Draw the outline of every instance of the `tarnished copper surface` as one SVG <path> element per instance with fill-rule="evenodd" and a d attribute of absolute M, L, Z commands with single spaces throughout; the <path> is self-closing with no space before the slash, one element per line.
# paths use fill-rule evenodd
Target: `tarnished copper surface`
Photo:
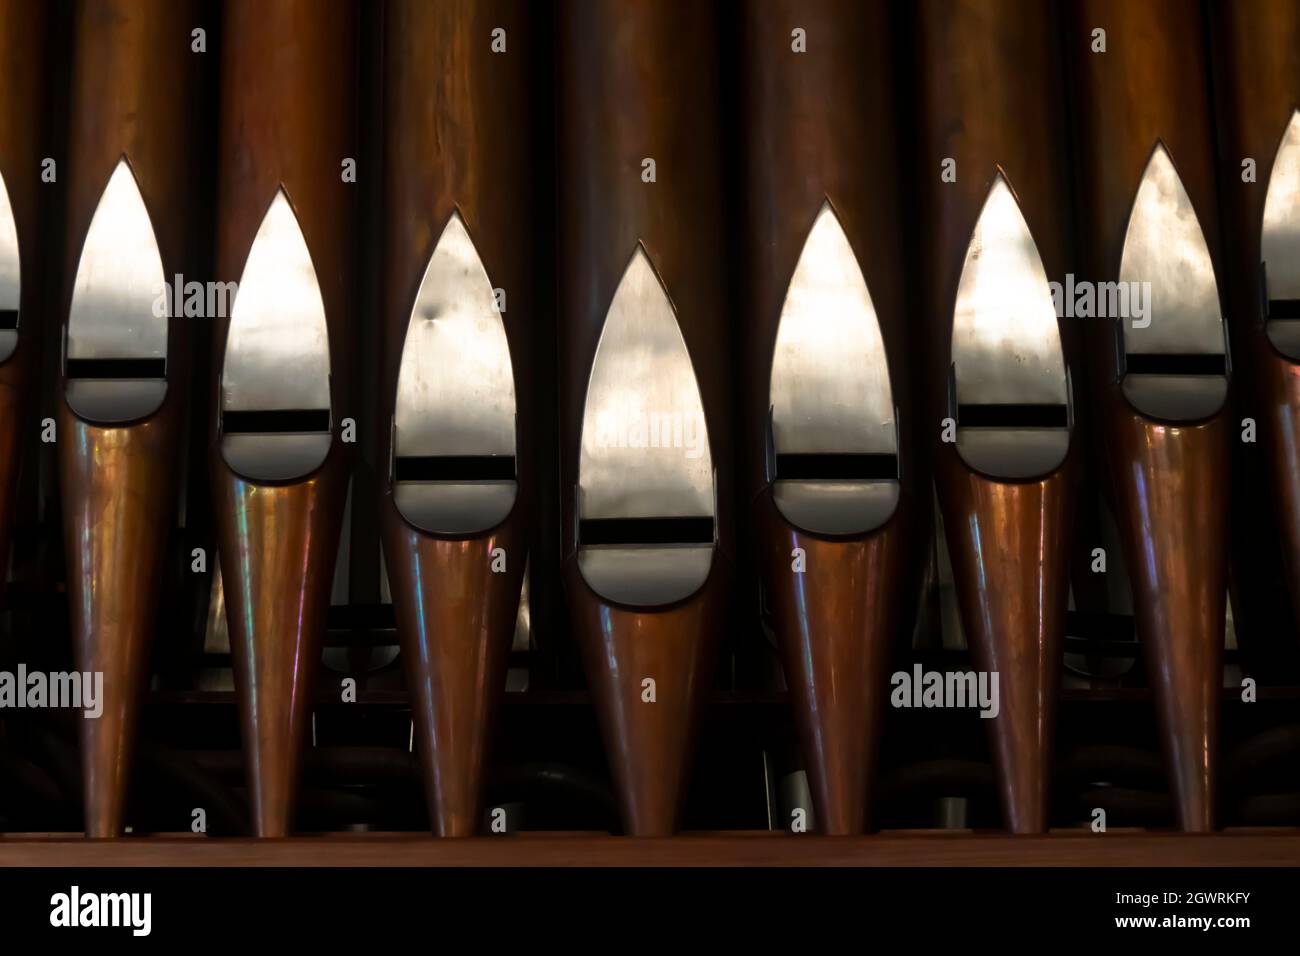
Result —
<path fill-rule="evenodd" d="M 1288 0 L 1242 0 L 1213 4 L 1210 22 L 1215 68 L 1221 195 L 1226 227 L 1233 240 L 1225 247 L 1235 366 L 1245 373 L 1237 395 L 1244 414 L 1254 418 L 1259 428 L 1256 444 L 1237 443 L 1233 451 L 1238 478 L 1233 487 L 1234 595 L 1253 605 L 1266 605 L 1274 599 L 1257 586 L 1272 583 L 1277 569 L 1266 567 L 1261 538 L 1281 538 L 1281 566 L 1295 606 L 1300 594 L 1300 409 L 1300 368 L 1271 346 L 1263 324 L 1265 310 L 1260 281 L 1262 227 L 1266 198 L 1282 133 L 1300 106 L 1300 6 Z M 1250 653 L 1256 644 L 1286 641 L 1274 620 L 1265 621 L 1257 633 L 1245 633 L 1235 597 L 1234 614 L 1240 644 Z M 1255 181 L 1243 182 L 1242 162 L 1249 157 L 1256 163 Z M 1263 482 L 1268 482 L 1272 495 L 1259 494 Z"/>
<path fill-rule="evenodd" d="M 312 691 L 319 662 L 343 511 L 345 485 L 325 470 L 305 481 L 282 486 L 250 484 L 224 469 L 214 469 L 213 485 L 228 625 L 240 704 L 244 756 L 249 772 L 249 806 L 257 836 L 286 836 L 292 826 L 301 749 L 310 728 Z"/>
<path fill-rule="evenodd" d="M 46 5 L 7 0 L 0 5 L 0 86 L 6 93 L 0 100 L 0 168 L 14 217 L 20 256 L 20 317 L 15 354 L 0 364 L 0 567 L 7 567 L 19 474 L 24 459 L 22 438 L 34 404 L 45 307 L 46 288 L 41 270 L 46 225 L 44 203 L 48 193 L 29 171 L 38 167 L 46 149 L 45 98 L 49 51 Z"/>
<path fill-rule="evenodd" d="M 1071 469 L 1078 466 L 1078 453 L 1041 478 L 1024 481 L 997 480 L 974 471 L 940 435 L 940 423 L 950 412 L 946 401 L 955 302 L 971 236 L 998 172 L 1008 181 L 1049 280 L 1062 281 L 1072 265 L 1068 242 L 1068 169 L 1063 148 L 1064 80 L 1056 51 L 1057 19 L 1053 5 L 1019 0 L 929 0 L 916 5 L 923 154 L 925 304 L 929 322 L 926 427 L 965 633 L 979 669 L 999 671 L 1000 714 L 987 722 L 1006 827 L 1019 833 L 1047 828 L 1053 718 L 1059 685 L 1068 584 L 1067 546 L 1074 518 Z M 1070 321 L 1058 323 L 1065 362 L 1073 368 L 1078 335 Z M 941 162 L 955 159 L 956 182 L 941 181 Z"/>
<path fill-rule="evenodd" d="M 415 297 L 429 259 L 453 210 L 461 215 L 493 286 L 507 290 L 505 323 L 517 398 L 516 501 L 504 523 L 494 530 L 457 539 L 425 534 L 405 522 L 393 504 L 391 479 L 383 480 L 380 506 L 386 561 L 416 725 L 425 789 L 435 833 L 445 836 L 472 836 L 480 827 L 484 778 L 494 716 L 505 679 L 527 551 L 534 453 L 533 426 L 531 330 L 538 316 L 532 299 L 531 168 L 519 117 L 527 113 L 531 54 L 526 1 L 435 3 L 403 0 L 388 5 L 386 16 L 386 227 L 383 422 L 391 420 L 400 360 Z M 506 30 L 508 56 L 491 51 L 491 30 Z M 493 550 L 505 549 L 505 572 L 492 573 Z M 381 459 L 388 468 L 390 431 L 386 426 Z"/>
<path fill-rule="evenodd" d="M 1049 788 L 1056 707 L 1059 691 L 1068 590 L 1070 521 L 1073 490 L 1070 462 L 1044 480 L 1016 483 L 993 481 L 953 461 L 943 465 L 942 457 L 936 467 L 944 509 L 944 522 L 964 628 L 978 670 L 999 674 L 999 714 L 988 721 L 1006 827 L 1016 833 L 1044 832 L 1049 824 Z"/>
<path fill-rule="evenodd" d="M 587 587 L 573 559 L 566 563 L 565 578 L 580 648 L 627 834 L 637 836 L 668 836 L 677 828 L 688 781 L 702 704 L 716 669 L 716 638 L 723 625 L 729 567 L 717 556 L 709 579 L 698 592 L 683 602 L 650 612 L 605 603 Z M 654 701 L 646 700 L 646 679 L 654 680 Z"/>
<path fill-rule="evenodd" d="M 1225 605 L 1228 472 L 1227 446 L 1232 427 L 1225 415 L 1191 426 L 1157 424 L 1124 409 L 1117 409 L 1110 428 L 1111 453 L 1114 458 L 1118 525 L 1130 562 L 1137 625 L 1155 694 L 1166 757 L 1183 830 L 1204 832 L 1214 827 L 1219 711 Z"/>
<path fill-rule="evenodd" d="M 144 689 L 166 544 L 175 521 L 175 501 L 188 369 L 186 319 L 173 317 L 168 326 L 167 393 L 162 406 L 147 419 L 114 427 L 94 426 L 75 417 L 58 389 L 58 444 L 73 642 L 78 670 L 104 670 L 104 716 L 81 723 L 87 835 L 116 836 L 121 832 L 140 696 Z M 130 164 L 149 215 L 166 276 L 192 271 L 188 214 L 196 200 L 193 172 L 195 71 L 199 62 L 187 55 L 154 57 L 150 51 L 189 48 L 195 5 L 167 0 L 91 0 L 76 7 L 69 156 L 64 300 L 65 315 L 88 226 L 111 173 L 124 155 Z"/>
<path fill-rule="evenodd" d="M 752 0 L 740 6 L 745 175 L 745 291 L 744 471 L 742 485 L 751 506 L 769 604 L 774 616 L 820 831 L 837 834 L 861 832 L 866 825 L 888 655 L 898 629 L 909 630 L 898 609 L 914 607 L 925 535 L 913 532 L 912 500 L 929 500 L 928 470 L 915 467 L 910 440 L 916 425 L 904 346 L 904 288 L 897 221 L 904 207 L 896 190 L 884 187 L 898 178 L 894 152 L 878 146 L 896 135 L 889 7 L 842 0 Z M 828 201 L 856 254 L 883 337 L 894 404 L 899 410 L 899 452 L 905 483 L 897 509 L 884 529 L 847 539 L 819 537 L 796 528 L 773 506 L 766 465 L 771 372 L 778 325 L 789 282 L 815 214 Z M 792 52 L 790 30 L 797 23 L 810 37 L 806 54 Z M 791 550 L 804 548 L 808 570 L 798 575 L 791 568 Z"/>
<path fill-rule="evenodd" d="M 413 530 L 389 507 L 383 514 L 385 551 L 408 687 L 411 693 L 426 794 L 435 832 L 441 836 L 472 836 L 480 829 L 484 780 L 498 700 L 503 691 L 520 594 L 526 544 L 524 529 L 512 517 L 497 531 L 467 539 L 438 538 Z M 505 573 L 492 572 L 493 552 L 500 547 L 507 555 Z"/>
<path fill-rule="evenodd" d="M 231 472 L 216 441 L 211 453 L 214 506 L 244 739 L 254 831 L 261 836 L 284 836 L 291 828 L 302 734 L 308 721 L 311 684 L 317 670 L 344 505 L 351 447 L 341 441 L 341 423 L 358 412 L 350 405 L 354 345 L 347 334 L 353 323 L 357 184 L 342 181 L 341 161 L 357 155 L 355 104 L 357 6 L 349 0 L 321 4 L 305 0 L 231 0 L 223 5 L 221 105 L 216 279 L 238 282 L 262 220 L 280 188 L 288 194 L 318 281 L 329 333 L 330 405 L 333 439 L 325 463 L 307 478 L 283 484 L 252 484 Z M 215 322 L 214 380 L 222 367 L 229 319 Z"/>
<path fill-rule="evenodd" d="M 727 596 L 733 534 L 729 373 L 731 354 L 726 334 L 725 269 L 720 218 L 722 193 L 716 13 L 711 4 L 639 0 L 573 0 L 557 5 L 560 336 L 562 532 L 570 610 L 630 834 L 667 833 L 675 827 L 684 788 L 700 695 L 707 689 Z M 671 301 L 699 389 L 716 476 L 716 547 L 707 583 L 680 604 L 640 610 L 613 605 L 590 590 L 577 566 L 574 513 L 583 417 L 594 354 L 616 289 L 640 243 Z M 657 703 L 643 704 L 641 680 L 651 676 L 657 681 Z M 645 159 L 655 160 L 656 181 L 642 182 Z"/>
<path fill-rule="evenodd" d="M 868 823 L 872 775 L 879 747 L 880 722 L 888 693 L 887 672 L 899 606 L 894 597 L 902 572 L 904 519 L 897 513 L 885 527 L 863 538 L 837 539 L 814 536 L 791 526 L 777 511 L 767 491 L 756 500 L 754 513 L 761 537 L 763 569 L 813 797 L 818 831 L 836 835 L 860 833 Z M 796 574 L 791 563 L 795 547 L 804 551 L 805 570 Z"/>
<path fill-rule="evenodd" d="M 1125 545 L 1139 638 L 1143 642 L 1156 699 L 1168 772 L 1181 826 L 1190 831 L 1207 831 L 1215 825 L 1214 798 L 1225 603 L 1231 401 L 1206 421 L 1172 425 L 1139 415 L 1121 394 L 1112 322 L 1093 322 L 1089 348 L 1095 404 L 1105 442 L 1119 530 Z M 1220 260 L 1209 90 L 1201 9 L 1171 0 L 1129 3 L 1118 0 L 1079 0 L 1073 3 L 1069 47 L 1080 117 L 1080 216 L 1091 280 L 1116 281 L 1135 194 L 1158 142 L 1166 147 L 1194 209 L 1213 264 Z M 1102 24 L 1107 31 L 1107 53 L 1091 53 L 1091 30 Z"/>
<path fill-rule="evenodd" d="M 69 606 L 77 670 L 103 673 L 104 710 L 100 718 L 80 720 L 87 835 L 96 837 L 119 836 L 123 823 L 139 713 L 139 699 L 145 687 L 169 530 L 174 519 L 175 423 L 160 414 L 130 427 L 98 427 L 78 419 L 62 404 L 57 422 L 61 446 L 76 449 L 76 454 L 60 454 L 60 479 L 64 492 L 65 547 L 71 595 Z"/>

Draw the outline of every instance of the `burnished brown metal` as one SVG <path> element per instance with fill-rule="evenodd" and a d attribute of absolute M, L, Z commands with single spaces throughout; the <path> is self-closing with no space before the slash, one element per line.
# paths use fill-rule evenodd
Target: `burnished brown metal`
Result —
<path fill-rule="evenodd" d="M 951 355 L 952 326 L 958 285 L 975 225 L 999 171 L 1009 183 L 1048 278 L 1060 281 L 1069 267 L 1066 223 L 1068 187 L 1062 132 L 1064 82 L 1057 54 L 1055 6 L 1023 0 L 926 0 L 915 7 L 920 82 L 921 169 L 926 215 L 922 261 L 929 325 L 926 433 L 933 443 L 934 470 L 964 630 L 979 670 L 999 672 L 1000 713 L 988 722 L 1005 824 L 1013 832 L 1040 832 L 1047 828 L 1054 715 L 1060 678 L 1068 587 L 1068 542 L 1071 530 L 1074 450 L 1047 475 L 1023 482 L 991 478 L 968 466 L 950 442 L 940 441 Z M 1074 354 L 1074 330 L 1062 322 L 1060 333 L 1067 364 Z M 942 161 L 955 159 L 956 181 L 941 182 Z"/>
<path fill-rule="evenodd" d="M 609 604 L 589 589 L 573 559 L 565 567 L 566 585 L 585 670 L 600 723 L 608 760 L 620 800 L 625 833 L 637 836 L 666 836 L 676 829 L 687 784 L 700 710 L 716 667 L 717 637 L 722 626 L 727 568 L 717 561 L 709 580 L 695 596 L 663 610 L 646 611 Z M 648 676 L 656 681 L 656 700 L 647 702 L 642 681 Z"/>
<path fill-rule="evenodd" d="M 21 270 L 18 339 L 13 355 L 0 364 L 0 568 L 8 565 L 18 481 L 24 458 L 22 437 L 34 403 L 45 307 L 45 289 L 41 266 L 46 226 L 44 203 L 48 192 L 30 170 L 38 167 L 45 150 L 48 41 L 46 6 L 8 0 L 0 5 L 0 87 L 7 92 L 0 99 L 0 173 L 8 193 L 16 227 Z"/>
<path fill-rule="evenodd" d="M 1300 105 L 1300 6 L 1289 0 L 1242 0 L 1212 3 L 1211 34 L 1214 48 L 1220 178 L 1225 224 L 1232 241 L 1225 248 L 1235 366 L 1244 371 L 1246 385 L 1237 391 L 1244 413 L 1258 422 L 1257 444 L 1241 443 L 1236 455 L 1243 466 L 1234 487 L 1233 537 L 1242 543 L 1234 559 L 1234 612 L 1241 598 L 1265 603 L 1269 597 L 1242 589 L 1246 582 L 1269 575 L 1260 566 L 1260 536 L 1281 537 L 1281 564 L 1294 602 L 1300 591 L 1300 365 L 1271 346 L 1264 324 L 1266 304 L 1261 286 L 1261 238 L 1266 198 L 1281 138 Z M 1259 635 L 1243 635 L 1239 614 L 1235 614 L 1239 642 L 1283 640 L 1275 625 Z M 1241 164 L 1248 159 L 1255 160 L 1256 174 L 1247 181 Z M 1272 495 L 1259 495 L 1266 480 Z"/>
<path fill-rule="evenodd" d="M 722 232 L 716 11 L 710 3 L 568 0 L 557 7 L 557 23 L 561 345 L 561 478 L 567 595 L 629 834 L 645 835 L 670 833 L 677 825 L 695 733 L 699 699 L 709 687 L 728 592 L 733 536 L 729 375 Z M 672 302 L 700 392 L 716 474 L 717 544 L 706 583 L 675 606 L 632 608 L 612 604 L 592 591 L 576 566 L 575 492 L 586 391 L 596 348 L 614 293 L 640 242 Z M 657 702 L 643 703 L 643 678 L 657 681 Z M 656 182 L 642 181 L 643 159 L 655 159 Z"/>
<path fill-rule="evenodd" d="M 999 674 L 999 715 L 992 719 L 991 743 L 998 772 L 1000 795 L 1007 828 L 1017 833 L 1045 832 L 1049 822 L 1049 788 L 1056 706 L 1058 701 L 1068 587 L 1070 521 L 1073 492 L 1072 465 L 1068 463 L 1042 481 L 1015 483 L 993 481 L 955 462 L 939 471 L 940 497 L 963 625 L 978 670 Z"/>
<path fill-rule="evenodd" d="M 86 833 L 93 837 L 117 836 L 122 831 L 140 697 L 144 689 L 168 538 L 175 523 L 175 500 L 188 371 L 186 320 L 173 317 L 168 326 L 167 393 L 160 408 L 143 420 L 105 427 L 80 419 L 67 404 L 62 386 L 57 395 L 58 450 L 74 656 L 78 670 L 104 673 L 105 708 L 100 719 L 81 721 Z M 197 199 L 193 180 L 195 60 L 189 52 L 195 9 L 192 3 L 166 0 L 89 0 L 76 8 L 69 142 L 65 285 L 61 308 L 66 312 L 89 224 L 110 176 L 123 156 L 129 162 L 152 225 L 166 276 L 183 273 L 191 263 L 188 213 Z"/>
<path fill-rule="evenodd" d="M 830 834 L 858 833 L 866 826 L 888 658 L 905 598 L 905 556 L 909 549 L 915 471 L 910 452 L 911 405 L 905 355 L 903 282 L 895 151 L 878 147 L 896 137 L 889 7 L 841 0 L 751 0 L 740 6 L 746 215 L 741 235 L 745 250 L 745 491 L 752 508 L 768 599 L 774 618 L 813 796 L 817 829 Z M 821 537 L 795 527 L 773 504 L 766 466 L 771 373 L 778 326 L 792 275 L 817 211 L 828 201 L 857 256 L 881 329 L 895 404 L 899 407 L 902 472 L 908 479 L 896 511 L 885 527 L 846 538 Z M 792 51 L 790 31 L 795 24 L 807 31 L 807 52 Z M 796 575 L 791 564 L 793 548 L 803 548 L 807 569 Z"/>
<path fill-rule="evenodd" d="M 836 835 L 860 833 L 867 825 L 873 772 L 880 743 L 880 722 L 888 690 L 886 676 L 899 609 L 894 598 L 903 570 L 905 517 L 897 513 L 885 527 L 861 538 L 837 539 L 812 535 L 795 527 L 777 511 L 769 491 L 761 494 L 754 507 L 771 610 L 775 622 L 814 801 L 816 823 L 820 832 Z M 792 552 L 802 548 L 807 569 L 797 576 L 792 569 Z"/>
<path fill-rule="evenodd" d="M 341 440 L 343 419 L 357 416 L 350 406 L 355 265 L 356 184 L 343 181 L 340 163 L 357 155 L 355 106 L 357 7 L 349 0 L 233 0 L 223 5 L 221 108 L 217 218 L 217 279 L 238 282 L 267 209 L 281 188 L 289 197 L 316 276 L 328 326 L 332 441 L 325 462 L 307 477 L 280 484 L 253 483 L 238 476 L 225 461 L 218 439 L 211 453 L 214 502 L 231 644 L 235 663 L 254 830 L 258 836 L 282 836 L 291 830 L 302 740 L 310 721 L 311 693 L 319 660 L 347 485 L 350 446 Z M 229 320 L 217 322 L 214 370 L 220 375 Z"/>
<path fill-rule="evenodd" d="M 463 537 L 429 535 L 406 522 L 394 504 L 391 477 L 382 484 L 381 517 L 387 566 L 415 719 L 425 788 L 434 831 L 441 836 L 471 836 L 479 829 L 493 718 L 504 684 L 525 563 L 533 455 L 533 404 L 528 399 L 532 356 L 528 329 L 537 316 L 532 301 L 530 156 L 518 122 L 527 112 L 531 52 L 526 1 L 436 3 L 406 0 L 389 4 L 386 15 L 386 201 L 384 422 L 391 420 L 401 355 L 418 287 L 444 227 L 454 212 L 462 217 L 493 286 L 507 290 L 509 306 L 503 314 L 517 394 L 517 498 L 506 520 L 494 529 Z M 509 55 L 492 52 L 492 30 L 505 29 Z M 504 570 L 491 570 L 496 549 L 504 551 Z M 380 461 L 391 460 L 386 446 Z"/>
<path fill-rule="evenodd" d="M 1138 412 L 1122 395 L 1113 325 L 1094 320 L 1089 338 L 1095 406 L 1104 436 L 1120 533 L 1125 546 L 1138 626 L 1156 696 L 1166 763 L 1182 829 L 1203 832 L 1214 827 L 1219 704 L 1225 617 L 1230 401 L 1206 420 L 1181 424 L 1161 422 Z M 1067 27 L 1079 119 L 1080 222 L 1090 280 L 1116 281 L 1134 198 L 1157 143 L 1164 144 L 1189 197 L 1214 265 L 1220 261 L 1205 37 L 1200 7 L 1171 0 L 1131 3 L 1120 0 L 1075 1 Z M 1092 53 L 1093 29 L 1106 29 L 1107 52 Z"/>

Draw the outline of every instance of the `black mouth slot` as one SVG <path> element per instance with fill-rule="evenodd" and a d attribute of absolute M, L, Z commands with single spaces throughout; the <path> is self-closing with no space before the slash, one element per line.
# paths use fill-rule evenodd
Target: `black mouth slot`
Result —
<path fill-rule="evenodd" d="M 1195 376 L 1227 376 L 1227 362 L 1225 353 L 1126 353 L 1125 358 L 1125 374 Z"/>
<path fill-rule="evenodd" d="M 1273 321 L 1293 321 L 1300 320 L 1300 299 L 1273 299 L 1268 301 L 1268 320 Z"/>
<path fill-rule="evenodd" d="M 1064 428 L 1069 426 L 1068 407 L 1064 404 L 1028 403 L 959 404 L 957 415 L 957 426 L 962 427 L 1003 428 Z"/>
<path fill-rule="evenodd" d="M 12 330 L 18 328 L 19 311 L 12 309 L 0 309 L 0 330 Z"/>
<path fill-rule="evenodd" d="M 330 431 L 330 414 L 328 409 L 287 409 L 283 410 L 225 411 L 222 416 L 222 429 L 226 434 L 247 433 L 321 433 Z"/>
<path fill-rule="evenodd" d="M 776 479 L 781 480 L 852 480 L 867 481 L 896 480 L 899 476 L 897 455 L 880 453 L 803 453 L 799 454 L 777 454 L 776 459 Z"/>
<path fill-rule="evenodd" d="M 129 380 L 148 379 L 165 379 L 166 360 L 162 358 L 109 358 L 81 359 L 67 358 L 66 363 L 66 376 L 70 379 Z"/>
<path fill-rule="evenodd" d="M 400 482 L 439 481 L 489 481 L 512 480 L 516 477 L 515 456 L 439 456 L 397 457 L 394 464 L 394 480 Z"/>
<path fill-rule="evenodd" d="M 585 519 L 579 522 L 579 542 L 581 546 L 605 545 L 713 544 L 714 539 L 714 518 L 705 517 L 668 517 Z"/>

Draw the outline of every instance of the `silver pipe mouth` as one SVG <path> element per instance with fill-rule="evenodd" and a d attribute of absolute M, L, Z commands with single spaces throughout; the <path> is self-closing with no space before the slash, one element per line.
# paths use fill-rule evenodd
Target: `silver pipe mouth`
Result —
<path fill-rule="evenodd" d="M 839 536 L 869 533 L 888 522 L 900 498 L 897 425 L 888 361 L 876 309 L 856 255 L 830 202 L 825 200 L 814 219 L 787 286 L 775 340 L 769 388 L 768 442 L 773 500 L 780 514 L 795 527 L 817 534 Z"/>
<path fill-rule="evenodd" d="M 1052 292 L 1037 247 L 1014 193 L 1002 170 L 996 172 L 968 245 L 955 299 L 949 379 L 949 413 L 954 423 L 956 450 L 964 462 L 976 471 L 999 479 L 1022 480 L 1043 476 L 1057 469 L 1068 454 L 1072 427 L 1071 389 Z"/>
<path fill-rule="evenodd" d="M 162 260 L 151 220 L 130 165 L 124 157 L 118 160 L 93 214 L 80 255 L 63 339 L 64 397 L 73 414 L 89 422 L 118 424 L 146 417 L 162 406 L 167 390 L 167 359 L 170 304 Z M 6 301 L 4 279 L 0 276 L 0 306 Z M 0 258 L 6 240 L 0 234 Z M 4 329 L 12 335 L 16 344 L 16 330 Z"/>
<path fill-rule="evenodd" d="M 234 298 L 221 374 L 219 418 L 220 448 L 224 460 L 235 473 L 254 481 L 287 481 L 307 476 L 323 464 L 334 440 L 330 390 L 329 333 L 319 283 L 303 233 L 285 190 L 278 189 L 252 243 Z"/>
<path fill-rule="evenodd" d="M 575 510 L 578 565 L 585 582 L 600 596 L 622 605 L 659 606 L 685 599 L 705 584 L 712 566 L 717 534 L 715 478 L 702 400 L 691 360 L 671 301 L 643 246 L 639 242 L 614 294 L 592 362 L 582 424 Z"/>
<path fill-rule="evenodd" d="M 1121 389 L 1130 406 L 1145 415 L 1162 421 L 1195 421 L 1216 414 L 1226 401 L 1230 371 L 1226 329 L 1210 252 L 1194 208 L 1165 144 L 1156 143 L 1137 190 L 1128 220 L 1118 278 L 1127 287 L 1150 286 L 1149 315 L 1118 317 Z"/>
<path fill-rule="evenodd" d="M 1264 305 L 1265 331 L 1274 348 L 1289 359 L 1300 362 L 1300 108 L 1292 113 L 1281 138 L 1270 172 L 1261 228 L 1261 298 Z"/>
<path fill-rule="evenodd" d="M 516 466 L 517 409 L 512 362 L 500 302 L 460 213 L 453 211 L 429 259 L 410 314 L 399 367 L 392 425 L 391 481 L 396 509 L 414 527 L 431 533 L 467 536 L 499 525 L 512 512 L 518 493 Z"/>

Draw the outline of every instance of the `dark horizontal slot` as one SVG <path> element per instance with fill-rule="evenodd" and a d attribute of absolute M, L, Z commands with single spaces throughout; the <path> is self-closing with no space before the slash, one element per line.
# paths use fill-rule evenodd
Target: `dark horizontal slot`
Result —
<path fill-rule="evenodd" d="M 438 456 L 398 457 L 395 462 L 394 475 L 396 481 L 452 481 L 507 480 L 515 478 L 515 457 L 503 456 Z"/>
<path fill-rule="evenodd" d="M 584 545 L 681 544 L 713 543 L 714 538 L 714 521 L 712 517 L 654 517 L 646 518 L 583 519 L 579 525 L 579 544 Z"/>
<path fill-rule="evenodd" d="M 1300 299 L 1273 299 L 1268 302 L 1268 320 L 1280 320 L 1287 321 L 1300 320 Z M 6 313 L 0 313 L 1 317 Z"/>
<path fill-rule="evenodd" d="M 840 453 L 822 453 L 818 454 L 777 454 L 776 459 L 776 478 L 784 480 L 885 480 L 898 478 L 898 465 L 897 456 L 892 454 Z"/>
<path fill-rule="evenodd" d="M 142 358 L 136 359 L 122 358 L 79 359 L 69 358 L 66 361 L 66 376 L 70 379 L 160 379 L 165 378 L 166 360 L 161 358 Z"/>
<path fill-rule="evenodd" d="M 1125 358 L 1125 371 L 1129 374 L 1203 376 L 1223 376 L 1227 374 L 1226 356 L 1222 353 L 1126 353 Z"/>
<path fill-rule="evenodd" d="M 1069 426 L 1068 411 L 1066 404 L 1041 404 L 991 403 L 987 404 L 962 404 L 958 406 L 957 423 L 959 427 L 1014 428 L 1063 428 Z"/>
<path fill-rule="evenodd" d="M 221 418 L 224 433 L 282 433 L 327 432 L 330 428 L 330 415 L 327 409 L 288 409 L 284 410 L 226 411 Z"/>
<path fill-rule="evenodd" d="M 0 329 L 16 329 L 18 325 L 18 321 L 19 315 L 18 310 L 8 309 L 2 309 L 0 312 Z"/>

